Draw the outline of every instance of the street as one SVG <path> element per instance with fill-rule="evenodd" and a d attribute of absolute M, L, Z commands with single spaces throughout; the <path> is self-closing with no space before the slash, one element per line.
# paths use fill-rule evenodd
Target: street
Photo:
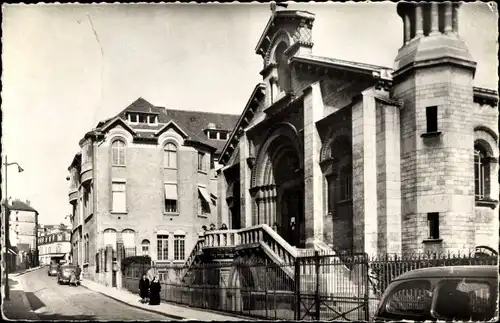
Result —
<path fill-rule="evenodd" d="M 56 277 L 47 275 L 47 267 L 24 274 L 18 277 L 19 283 L 21 284 L 32 309 L 39 316 L 40 320 L 121 320 L 125 319 L 130 320 L 171 320 L 168 317 L 161 315 L 134 308 L 119 302 L 81 286 L 58 285 Z"/>

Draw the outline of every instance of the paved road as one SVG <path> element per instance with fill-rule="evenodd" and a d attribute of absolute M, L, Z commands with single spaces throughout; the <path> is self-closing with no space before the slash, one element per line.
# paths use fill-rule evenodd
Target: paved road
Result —
<path fill-rule="evenodd" d="M 163 320 L 161 321 L 170 320 L 168 317 L 161 315 L 134 308 L 122 303 L 116 301 L 103 295 L 80 286 L 77 287 L 65 285 L 58 285 L 56 277 L 47 277 L 47 268 L 43 268 L 20 276 L 18 278 L 25 292 L 32 309 L 37 313 L 41 320 Z"/>

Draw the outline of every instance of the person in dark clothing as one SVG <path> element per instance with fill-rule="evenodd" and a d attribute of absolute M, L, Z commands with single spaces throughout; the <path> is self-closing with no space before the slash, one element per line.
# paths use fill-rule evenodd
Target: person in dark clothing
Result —
<path fill-rule="evenodd" d="M 158 276 L 154 276 L 154 277 L 150 285 L 150 296 L 149 305 L 159 305 L 160 303 L 160 296 L 161 286 L 159 281 Z"/>
<path fill-rule="evenodd" d="M 141 301 L 142 303 L 146 303 L 147 301 L 150 285 L 149 279 L 147 278 L 146 274 L 143 274 L 142 278 L 139 282 L 139 296 L 141 297 Z"/>
<path fill-rule="evenodd" d="M 210 226 L 210 231 L 215 231 L 216 229 L 216 227 L 214 223 L 211 223 Z"/>
<path fill-rule="evenodd" d="M 206 225 L 203 225 L 202 228 L 203 232 L 209 231 L 208 230 Z"/>
<path fill-rule="evenodd" d="M 80 266 L 78 265 L 77 264 L 76 271 L 76 275 L 77 283 L 79 283 L 81 279 L 81 273 L 82 271 Z"/>
<path fill-rule="evenodd" d="M 220 228 L 220 230 L 228 230 L 228 228 L 226 224 L 224 223 L 223 223 Z"/>

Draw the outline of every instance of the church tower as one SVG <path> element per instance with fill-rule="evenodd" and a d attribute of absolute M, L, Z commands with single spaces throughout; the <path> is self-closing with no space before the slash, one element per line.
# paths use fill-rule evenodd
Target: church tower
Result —
<path fill-rule="evenodd" d="M 476 64 L 473 60 L 466 45 L 459 35 L 459 3 L 446 2 L 442 3 L 400 3 L 396 9 L 403 20 L 404 30 L 404 42 L 395 60 L 393 87 L 391 95 L 403 104 L 401 112 L 401 178 L 402 200 L 402 251 L 462 251 L 474 247 L 474 132 L 471 120 L 473 113 L 473 81 Z"/>

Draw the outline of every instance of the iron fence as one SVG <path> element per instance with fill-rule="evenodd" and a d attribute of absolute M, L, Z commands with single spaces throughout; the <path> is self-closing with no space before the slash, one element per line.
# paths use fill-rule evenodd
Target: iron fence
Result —
<path fill-rule="evenodd" d="M 230 263 L 195 263 L 189 267 L 170 264 L 158 267 L 162 286 L 161 297 L 164 301 L 201 308 L 235 313 L 265 319 L 306 320 L 324 320 L 345 321 L 368 320 L 373 316 L 383 291 L 394 278 L 407 271 L 420 268 L 453 265 L 497 265 L 497 256 L 477 257 L 473 254 L 457 255 L 416 254 L 412 255 L 387 255 L 369 258 L 364 254 L 354 254 L 338 256 L 321 254 L 317 252 L 311 255 L 303 255 L 291 263 L 275 263 L 267 259 L 250 256 L 238 257 Z M 137 294 L 140 276 L 150 268 L 134 264 L 126 268 L 123 273 L 123 287 Z"/>

